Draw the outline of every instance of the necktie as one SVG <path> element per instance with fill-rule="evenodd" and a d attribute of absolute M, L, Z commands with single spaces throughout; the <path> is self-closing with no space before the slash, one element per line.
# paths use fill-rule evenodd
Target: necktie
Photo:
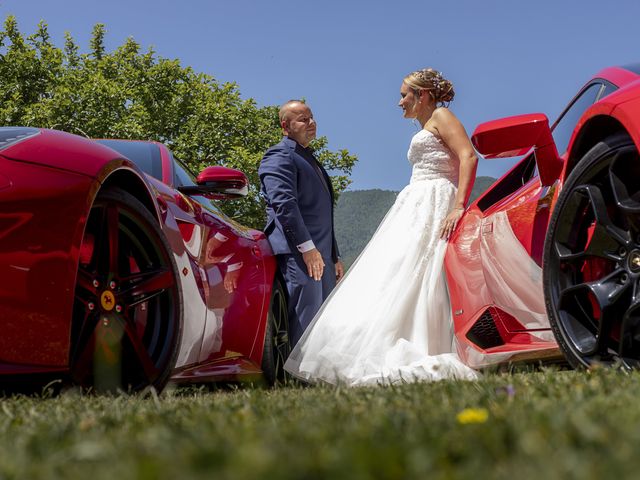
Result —
<path fill-rule="evenodd" d="M 323 172 L 318 161 L 308 148 L 305 148 L 305 154 L 306 156 L 312 164 L 322 183 L 326 190 L 330 192 L 330 190 Z"/>

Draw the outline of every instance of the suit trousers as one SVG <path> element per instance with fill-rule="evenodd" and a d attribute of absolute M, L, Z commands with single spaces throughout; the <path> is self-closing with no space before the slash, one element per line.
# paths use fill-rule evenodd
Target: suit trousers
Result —
<path fill-rule="evenodd" d="M 336 285 L 335 263 L 330 259 L 323 258 L 325 265 L 322 278 L 319 282 L 311 278 L 308 274 L 307 268 L 301 254 L 283 254 L 277 256 L 279 269 L 284 278 L 288 295 L 288 310 L 289 338 L 292 347 L 297 343 L 325 300 Z"/>

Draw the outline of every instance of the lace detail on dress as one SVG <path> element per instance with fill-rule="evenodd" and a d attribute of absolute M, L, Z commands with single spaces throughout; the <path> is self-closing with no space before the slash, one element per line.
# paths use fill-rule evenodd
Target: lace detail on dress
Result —
<path fill-rule="evenodd" d="M 412 139 L 410 145 L 407 155 L 409 161 L 413 166 L 412 175 L 409 183 L 426 180 L 447 179 L 456 186 L 458 182 L 459 160 L 442 141 L 442 140 L 430 131 L 423 129 L 416 133 Z"/>

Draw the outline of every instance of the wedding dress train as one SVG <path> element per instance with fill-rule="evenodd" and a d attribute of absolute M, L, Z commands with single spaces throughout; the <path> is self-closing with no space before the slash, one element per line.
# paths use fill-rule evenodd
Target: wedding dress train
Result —
<path fill-rule="evenodd" d="M 436 135 L 424 128 L 412 138 L 407 158 L 414 165 L 410 183 L 403 189 L 366 247 L 324 304 L 286 362 L 285 369 L 295 376 L 306 380 L 353 385 L 439 380 L 446 378 L 474 379 L 477 373 L 462 363 L 455 352 L 450 306 L 443 265 L 446 241 L 439 237 L 441 223 L 450 211 L 455 197 L 459 165 L 457 159 Z"/>

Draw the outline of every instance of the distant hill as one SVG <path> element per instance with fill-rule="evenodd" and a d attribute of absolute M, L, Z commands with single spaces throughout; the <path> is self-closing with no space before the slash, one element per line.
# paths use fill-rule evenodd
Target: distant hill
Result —
<path fill-rule="evenodd" d="M 342 192 L 335 211 L 335 220 L 336 236 L 341 252 L 342 258 L 346 266 L 350 266 L 370 239 L 388 210 L 394 202 L 396 197 L 399 192 L 379 189 L 359 190 Z M 481 195 L 496 179 L 492 177 L 481 176 L 476 178 L 471 196 L 471 202 Z"/>

